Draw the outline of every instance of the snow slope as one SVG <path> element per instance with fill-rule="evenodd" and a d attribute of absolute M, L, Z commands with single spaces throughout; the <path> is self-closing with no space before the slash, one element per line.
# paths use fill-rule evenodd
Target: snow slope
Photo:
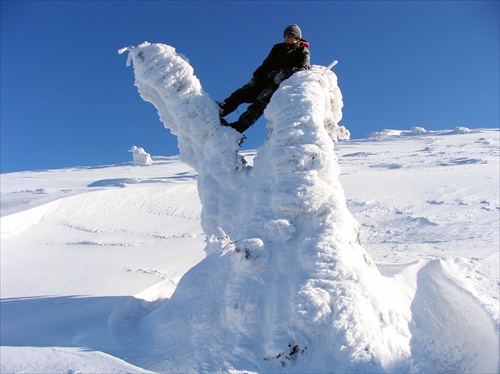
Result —
<path fill-rule="evenodd" d="M 129 164 L 97 168 L 83 168 L 2 174 L 2 336 L 2 372 L 34 371 L 34 365 L 47 371 L 86 372 L 150 370 L 164 372 L 195 371 L 322 372 L 368 371 L 393 372 L 498 372 L 498 305 L 499 131 L 486 129 L 471 131 L 465 129 L 428 133 L 419 128 L 409 132 L 385 131 L 361 140 L 336 143 L 336 155 L 330 138 L 347 134 L 337 123 L 340 119 L 341 97 L 334 74 L 315 69 L 284 82 L 266 111 L 270 136 L 257 151 L 237 155 L 238 133 L 215 125 L 216 109 L 185 61 L 171 47 L 145 45 L 133 51 L 137 84 L 143 98 L 146 90 L 165 123 L 178 135 L 182 157 L 196 172 L 175 158 L 154 157 L 152 166 L 134 167 Z M 183 83 L 169 93 L 177 80 L 165 80 L 165 67 Z M 361 224 L 367 244 L 362 246 Z"/>
<path fill-rule="evenodd" d="M 191 168 L 174 158 L 155 157 L 151 167 L 133 167 L 129 164 L 110 166 L 2 174 L 2 207 L 10 207 L 2 212 L 1 275 L 1 372 L 141 372 L 121 363 L 122 358 L 133 364 L 141 364 L 127 358 L 108 328 L 110 316 L 124 305 L 134 304 L 138 310 L 156 307 L 169 297 L 184 272 L 204 258 L 204 241 L 200 224 L 201 207 L 197 196 L 195 175 Z M 457 344 L 464 344 L 474 354 L 466 328 L 492 329 L 498 333 L 498 216 L 498 131 L 483 129 L 464 134 L 454 134 L 446 131 L 415 136 L 395 136 L 363 139 L 338 143 L 337 150 L 341 172 L 340 180 L 345 190 L 349 209 L 362 225 L 366 235 L 366 248 L 383 274 L 394 279 L 409 292 L 415 292 L 418 276 L 420 290 L 414 306 L 445 317 L 443 322 L 450 320 Z M 451 319 L 446 310 L 451 303 L 436 299 L 437 285 L 448 286 L 447 296 L 458 307 L 471 309 L 472 325 Z M 128 246 L 111 246 L 108 235 L 101 227 L 108 218 L 116 222 L 114 229 Z M 491 366 L 483 370 L 473 366 L 475 360 L 464 355 L 465 364 L 471 368 L 460 371 L 494 372 L 495 351 L 485 362 Z M 60 207 L 71 206 L 74 212 L 66 208 L 69 219 L 54 211 L 43 216 L 36 207 L 47 211 L 52 202 Z M 149 209 L 129 209 L 138 201 L 148 201 L 164 214 L 160 215 Z M 32 222 L 16 234 L 6 234 L 9 228 L 31 218 Z M 90 197 L 103 191 L 123 197 L 95 199 Z M 481 162 L 448 164 L 455 158 L 475 159 Z M 433 334 L 443 333 L 439 326 L 429 324 L 426 329 Z M 80 218 L 78 212 L 83 209 L 97 213 Z M 70 203 L 75 195 L 82 197 L 81 206 Z M 255 153 L 248 153 L 244 156 L 251 163 Z M 454 348 L 446 345 L 447 354 L 453 356 Z M 389 167 L 396 159 L 400 168 Z M 61 226 L 69 230 L 66 234 L 60 233 Z M 432 368 L 424 367 L 420 371 L 431 372 Z M 78 221 L 65 226 L 63 221 Z M 100 211 L 109 212 L 104 219 Z M 181 199 L 182 191 L 190 192 Z"/>

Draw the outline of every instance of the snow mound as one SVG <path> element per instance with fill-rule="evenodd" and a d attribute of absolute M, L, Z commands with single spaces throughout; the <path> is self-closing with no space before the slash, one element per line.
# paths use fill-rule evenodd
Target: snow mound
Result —
<path fill-rule="evenodd" d="M 149 153 L 146 152 L 143 148 L 135 146 L 134 146 L 128 151 L 133 153 L 133 165 L 136 166 L 147 166 L 152 164 L 152 159 Z"/>
<path fill-rule="evenodd" d="M 188 61 L 171 46 L 145 43 L 139 46 L 126 48 L 135 69 L 135 83 L 142 98 L 155 106 L 164 125 L 177 135 L 182 159 L 198 172 L 198 191 L 202 205 L 202 226 L 206 237 L 206 258 L 186 273 L 169 300 L 153 310 L 142 308 L 140 303 L 128 303 L 110 319 L 110 327 L 120 342 L 128 360 L 162 372 L 207 371 L 307 372 L 385 372 L 498 370 L 498 358 L 487 358 L 499 343 L 495 329 L 475 329 L 479 325 L 491 325 L 485 312 L 458 284 L 441 262 L 418 263 L 399 275 L 406 281 L 382 276 L 363 246 L 363 237 L 360 226 L 348 211 L 343 189 L 338 180 L 339 172 L 333 141 L 350 136 L 348 131 L 337 123 L 341 120 L 342 96 L 334 73 L 318 66 L 296 74 L 282 83 L 265 112 L 269 134 L 250 167 L 238 152 L 241 135 L 232 128 L 220 126 L 217 105 L 203 90 Z M 466 312 L 446 296 L 450 293 L 476 305 Z M 457 323 L 464 325 L 465 339 L 457 330 L 441 335 L 438 325 L 448 332 Z M 453 319 L 447 319 L 449 309 L 454 311 Z M 423 134 L 422 129 L 414 129 L 413 134 Z"/>
<path fill-rule="evenodd" d="M 498 352 L 498 337 L 488 316 L 477 299 L 464 285 L 464 279 L 453 269 L 454 261 L 450 259 L 424 261 L 403 271 L 399 276 L 403 277 L 418 270 L 413 275 L 414 279 L 406 284 L 413 284 L 411 310 L 413 317 L 410 325 L 412 354 L 415 367 L 420 372 L 475 372 L 482 373 L 495 372 L 498 368 L 499 363 Z"/>
<path fill-rule="evenodd" d="M 385 137 L 408 136 L 414 136 L 423 135 L 427 133 L 427 131 L 425 128 L 416 126 L 417 127 L 413 127 L 409 130 L 401 130 L 389 129 L 385 129 L 381 131 L 371 133 L 366 136 L 370 138 Z"/>
<path fill-rule="evenodd" d="M 385 129 L 381 131 L 370 133 L 367 136 L 367 138 L 386 138 L 406 136 L 409 137 L 413 136 L 434 135 L 447 135 L 462 134 L 466 134 L 474 132 L 478 132 L 480 130 L 472 130 L 466 127 L 461 126 L 457 127 L 453 130 L 449 130 L 427 131 L 425 128 L 416 126 L 408 130 Z"/>
<path fill-rule="evenodd" d="M 131 365 L 117 358 L 101 352 L 91 351 L 81 348 L 51 347 L 0 347 L 2 361 L 0 365 L 0 371 L 3 373 L 11 372 L 22 373 L 85 373 L 149 373 L 151 372 Z M 31 359 L 29 361 L 25 360 L 27 356 Z"/>

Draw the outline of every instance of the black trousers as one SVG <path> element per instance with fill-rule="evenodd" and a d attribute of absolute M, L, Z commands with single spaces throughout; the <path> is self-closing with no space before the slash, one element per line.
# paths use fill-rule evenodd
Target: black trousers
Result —
<path fill-rule="evenodd" d="M 255 123 L 263 113 L 272 96 L 279 86 L 269 79 L 264 80 L 259 80 L 251 81 L 230 95 L 221 105 L 221 117 L 224 117 L 236 110 L 239 105 L 243 103 L 252 103 L 247 109 L 239 118 L 236 122 L 229 124 L 233 128 L 242 133 Z"/>

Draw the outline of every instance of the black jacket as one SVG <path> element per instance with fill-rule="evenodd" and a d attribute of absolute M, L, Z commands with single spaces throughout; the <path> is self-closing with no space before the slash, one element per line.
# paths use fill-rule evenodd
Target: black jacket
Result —
<path fill-rule="evenodd" d="M 309 43 L 303 40 L 301 40 L 292 45 L 288 45 L 283 42 L 274 45 L 269 54 L 263 62 L 255 71 L 252 78 L 259 80 L 273 78 L 279 71 L 283 70 L 285 73 L 287 78 L 297 71 L 306 70 L 310 70 L 310 53 L 308 49 Z"/>

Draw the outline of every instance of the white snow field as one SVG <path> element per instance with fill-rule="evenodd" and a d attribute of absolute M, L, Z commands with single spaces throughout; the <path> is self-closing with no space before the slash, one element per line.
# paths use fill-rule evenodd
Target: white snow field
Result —
<path fill-rule="evenodd" d="M 458 372 L 495 373 L 499 371 L 499 217 L 499 129 L 458 129 L 429 132 L 417 127 L 409 131 L 385 130 L 359 140 L 334 141 L 348 138 L 348 131 L 339 124 L 343 99 L 334 73 L 318 66 L 307 72 L 299 72 L 282 83 L 265 112 L 269 136 L 256 151 L 239 152 L 240 133 L 219 125 L 217 106 L 202 88 L 186 58 L 169 46 L 147 43 L 127 49 L 141 97 L 155 106 L 163 123 L 179 138 L 180 157 L 151 157 L 152 162 L 1 174 L 1 372 L 61 373 L 146 372 L 298 372 L 302 373 L 389 372 Z"/>

